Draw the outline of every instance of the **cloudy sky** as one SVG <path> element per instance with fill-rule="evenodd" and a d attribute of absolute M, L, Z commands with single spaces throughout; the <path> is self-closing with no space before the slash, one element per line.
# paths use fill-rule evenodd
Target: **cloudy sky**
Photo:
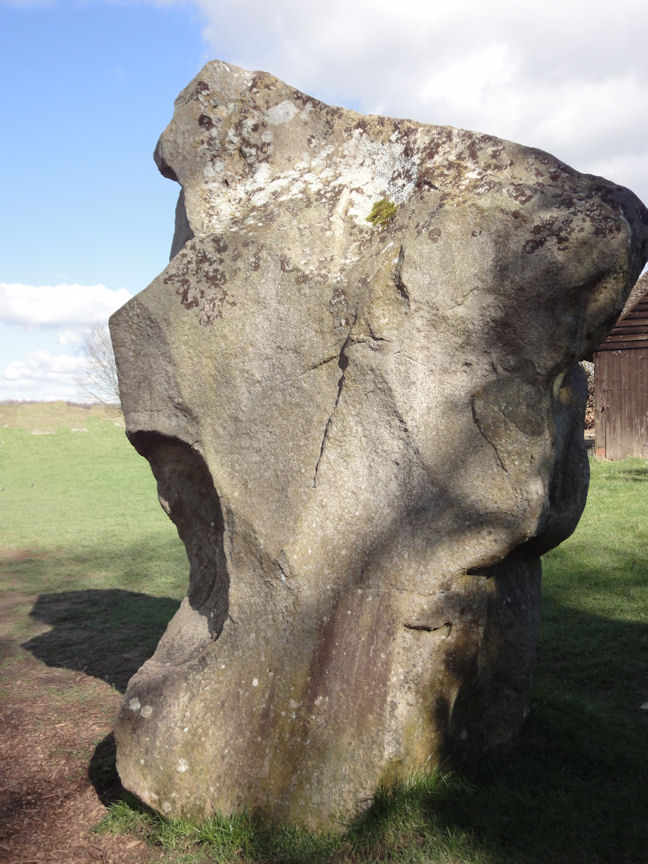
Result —
<path fill-rule="evenodd" d="M 151 157 L 158 136 L 171 118 L 174 98 L 208 59 L 218 58 L 251 69 L 264 69 L 322 100 L 360 110 L 470 128 L 545 149 L 582 171 L 600 174 L 628 186 L 648 203 L 648 8 L 643 0 L 546 0 L 542 2 L 470 0 L 332 0 L 318 4 L 294 0 L 0 0 L 0 89 L 2 200 L 0 215 L 0 399 L 74 399 L 80 396 L 76 383 L 84 329 L 101 321 L 164 269 L 170 245 L 177 185 L 159 176 Z"/>

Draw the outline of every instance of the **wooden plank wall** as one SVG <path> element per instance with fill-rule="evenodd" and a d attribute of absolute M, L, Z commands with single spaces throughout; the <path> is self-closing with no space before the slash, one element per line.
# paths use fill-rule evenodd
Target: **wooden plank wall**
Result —
<path fill-rule="evenodd" d="M 648 293 L 646 293 L 619 319 L 607 338 L 597 349 L 597 352 L 621 349 L 631 349 L 648 348 Z"/>
<path fill-rule="evenodd" d="M 595 352 L 595 401 L 596 451 L 598 456 L 614 460 L 632 457 L 648 458 L 648 348 L 640 348 L 620 350 L 607 345 L 605 349 Z"/>

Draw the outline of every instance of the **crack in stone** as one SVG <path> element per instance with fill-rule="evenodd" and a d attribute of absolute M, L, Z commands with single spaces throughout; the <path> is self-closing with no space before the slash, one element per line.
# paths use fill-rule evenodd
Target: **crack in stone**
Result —
<path fill-rule="evenodd" d="M 312 365 L 307 368 L 301 375 L 305 374 L 308 372 L 321 367 L 336 359 L 339 361 L 339 354 L 337 355 L 332 355 L 323 359 Z"/>
<path fill-rule="evenodd" d="M 436 479 L 433 471 L 421 453 L 414 434 L 410 429 L 406 420 L 396 406 L 394 399 L 393 411 L 397 422 L 404 436 L 407 445 L 414 453 L 420 465 L 432 484 L 436 485 Z"/>
<path fill-rule="evenodd" d="M 280 582 L 285 589 L 291 592 L 294 591 L 295 574 L 293 572 L 284 549 L 282 549 L 274 562 L 279 571 L 279 578 Z"/>
<path fill-rule="evenodd" d="M 384 342 L 391 343 L 393 340 L 375 334 L 369 321 L 366 321 L 367 327 L 369 332 L 370 340 L 374 342 Z M 356 341 L 359 343 L 365 342 L 369 341 L 361 338 Z M 372 345 L 372 350 L 376 350 Z"/>
<path fill-rule="evenodd" d="M 310 372 L 322 367 L 335 360 L 339 360 L 339 355 L 335 354 L 318 361 L 297 374 L 291 376 L 277 381 L 273 381 L 269 386 L 273 388 L 279 387 L 297 380 Z M 258 384 L 267 386 L 268 378 L 258 379 Z"/>
<path fill-rule="evenodd" d="M 413 588 L 409 588 L 390 585 L 384 586 L 369 584 L 364 584 L 362 590 L 367 593 L 376 592 L 385 592 L 390 591 L 397 592 L 428 598 L 437 598 L 445 592 L 442 591 L 433 591 L 427 592 L 418 590 Z"/>
<path fill-rule="evenodd" d="M 404 258 L 404 250 L 401 244 L 399 251 L 399 253 L 394 272 L 394 283 L 397 290 L 406 303 L 408 309 L 410 305 L 410 295 L 402 279 L 402 269 Z"/>
<path fill-rule="evenodd" d="M 401 355 L 412 362 L 418 365 L 431 372 L 433 371 L 430 366 L 414 357 L 413 357 L 401 350 L 393 351 L 393 356 Z"/>
<path fill-rule="evenodd" d="M 477 293 L 479 289 L 476 286 L 468 291 L 466 295 L 458 299 L 456 303 L 447 307 L 447 313 L 451 312 L 466 305 L 469 300 L 473 295 Z"/>
<path fill-rule="evenodd" d="M 495 445 L 488 437 L 485 433 L 480 423 L 478 415 L 476 410 L 474 396 L 471 400 L 471 409 L 474 422 L 483 438 L 493 450 L 500 466 L 507 476 L 510 476 L 508 471 Z"/>
<path fill-rule="evenodd" d="M 345 380 L 345 372 L 348 365 L 348 358 L 345 353 L 348 346 L 352 341 L 350 330 L 341 348 L 337 359 L 338 365 L 342 373 L 338 381 L 338 390 L 333 408 L 327 420 L 325 427 L 318 458 L 315 467 L 313 479 L 313 488 L 317 488 L 317 476 L 319 468 L 324 452 L 329 432 L 332 425 L 334 415 L 340 400 Z"/>
<path fill-rule="evenodd" d="M 431 625 L 420 623 L 411 623 L 405 622 L 403 626 L 409 630 L 427 632 L 435 632 L 445 627 L 447 630 L 446 639 L 450 634 L 453 626 L 452 622 L 444 622 L 438 625 Z"/>

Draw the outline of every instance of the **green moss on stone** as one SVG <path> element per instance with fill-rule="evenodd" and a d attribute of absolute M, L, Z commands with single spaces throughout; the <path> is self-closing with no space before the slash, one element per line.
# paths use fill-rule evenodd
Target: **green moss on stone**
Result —
<path fill-rule="evenodd" d="M 395 217 L 398 206 L 393 202 L 385 198 L 374 203 L 371 211 L 366 220 L 376 226 L 382 226 Z"/>

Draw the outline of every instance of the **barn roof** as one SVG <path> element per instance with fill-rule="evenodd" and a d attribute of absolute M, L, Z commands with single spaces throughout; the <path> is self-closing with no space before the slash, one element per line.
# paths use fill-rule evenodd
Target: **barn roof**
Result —
<path fill-rule="evenodd" d="M 617 322 L 605 341 L 596 348 L 595 352 L 611 350 L 620 350 L 642 348 L 648 348 L 648 271 L 637 282 L 632 290 Z"/>

